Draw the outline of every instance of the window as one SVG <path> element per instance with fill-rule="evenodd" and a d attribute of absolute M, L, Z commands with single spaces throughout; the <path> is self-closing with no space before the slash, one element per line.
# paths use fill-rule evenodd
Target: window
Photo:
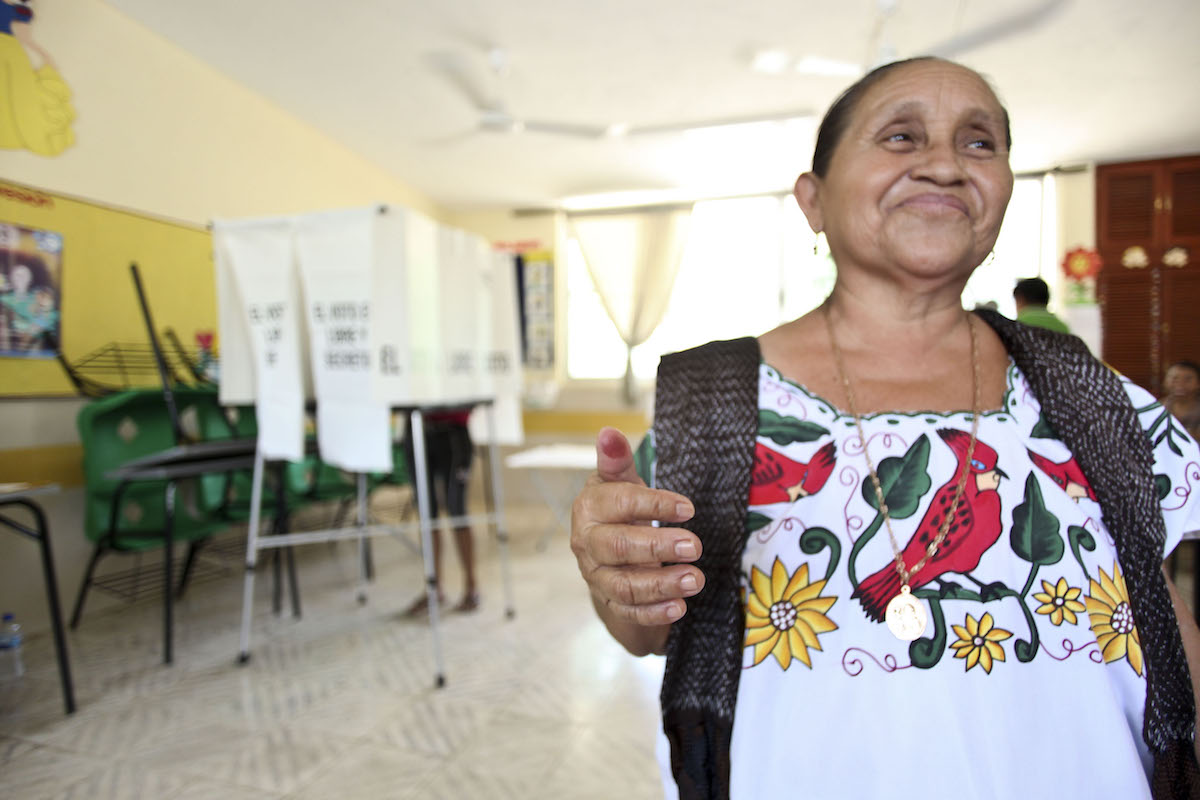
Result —
<path fill-rule="evenodd" d="M 832 260 L 823 246 L 818 256 L 813 254 L 814 236 L 792 197 L 760 196 L 697 203 L 693 212 L 689 238 L 664 319 L 649 339 L 633 351 L 634 373 L 641 378 L 653 378 L 660 355 L 713 340 L 760 334 L 819 305 L 832 289 L 835 275 Z M 1041 179 L 1018 179 L 991 262 L 977 269 L 963 294 L 965 307 L 994 300 L 1004 314 L 1014 315 L 1011 292 L 1016 279 L 1044 273 L 1048 281 L 1057 270 L 1042 270 L 1040 265 L 1054 262 L 1056 247 L 1042 235 L 1054 232 L 1052 182 L 1048 191 Z M 604 310 L 577 243 L 572 238 L 567 249 L 567 369 L 571 379 L 615 379 L 625 372 L 625 347 Z"/>

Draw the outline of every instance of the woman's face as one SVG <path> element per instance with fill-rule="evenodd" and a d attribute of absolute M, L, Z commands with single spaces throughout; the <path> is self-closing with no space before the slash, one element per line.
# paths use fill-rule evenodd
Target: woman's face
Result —
<path fill-rule="evenodd" d="M 1200 393 L 1200 378 L 1195 371 L 1187 367 L 1177 365 L 1169 368 L 1166 374 L 1165 386 L 1169 395 L 1176 398 L 1181 398 L 1194 396 Z"/>
<path fill-rule="evenodd" d="M 975 74 L 954 64 L 932 61 L 906 65 L 887 76 L 862 96 L 836 149 L 825 178 L 812 177 L 817 219 L 809 212 L 810 223 L 825 232 L 840 271 L 853 269 L 936 282 L 951 277 L 965 279 L 994 246 L 1014 182 L 1005 141 L 1005 113 L 990 88 Z"/>

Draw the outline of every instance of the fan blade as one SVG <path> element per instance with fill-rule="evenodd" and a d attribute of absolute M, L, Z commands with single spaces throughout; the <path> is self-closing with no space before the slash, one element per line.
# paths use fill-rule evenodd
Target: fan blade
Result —
<path fill-rule="evenodd" d="M 434 52 L 426 54 L 425 59 L 431 68 L 439 74 L 468 100 L 474 109 L 481 111 L 487 111 L 498 108 L 498 99 L 488 95 L 478 83 L 478 78 L 459 55 L 449 52 Z"/>
<path fill-rule="evenodd" d="M 586 139 L 598 139 L 603 138 L 608 128 L 604 126 L 600 126 L 561 122 L 557 122 L 538 120 L 524 120 L 516 123 L 519 129 L 529 132 L 572 137 Z"/>
<path fill-rule="evenodd" d="M 1067 0 L 1044 0 L 1036 6 L 980 28 L 947 39 L 926 50 L 927 54 L 944 57 L 953 57 L 966 51 L 998 41 L 1032 28 L 1050 18 L 1067 4 Z"/>
<path fill-rule="evenodd" d="M 622 135 L 629 136 L 668 134 L 701 129 L 753 124 L 783 122 L 796 119 L 812 118 L 814 114 L 810 109 L 797 109 L 788 111 L 712 119 L 629 127 Z"/>

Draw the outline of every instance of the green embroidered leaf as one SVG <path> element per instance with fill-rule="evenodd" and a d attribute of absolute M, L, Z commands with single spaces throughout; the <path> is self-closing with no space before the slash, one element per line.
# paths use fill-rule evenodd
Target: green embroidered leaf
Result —
<path fill-rule="evenodd" d="M 653 470 L 656 460 L 656 453 L 652 430 L 645 435 L 634 454 L 634 463 L 636 472 L 648 486 L 654 486 L 653 475 Z"/>
<path fill-rule="evenodd" d="M 1096 548 L 1096 543 L 1091 533 L 1081 526 L 1073 525 L 1068 527 L 1068 540 L 1073 554 L 1086 576 L 1090 578 L 1090 574 L 1081 556 L 1080 547 L 1090 552 L 1094 552 Z"/>
<path fill-rule="evenodd" d="M 1164 474 L 1156 474 L 1154 477 L 1155 488 L 1157 497 L 1160 502 L 1169 494 L 1171 487 L 1171 482 L 1169 477 Z"/>
<path fill-rule="evenodd" d="M 1041 491 L 1035 476 L 1031 471 L 1025 485 L 1025 501 L 1014 509 L 1010 539 L 1013 550 L 1023 559 L 1035 564 L 1046 565 L 1057 563 L 1064 555 L 1064 544 L 1060 534 L 1058 518 L 1046 509 Z"/>
<path fill-rule="evenodd" d="M 806 530 L 799 538 L 799 545 L 801 550 L 808 555 L 815 555 L 827 547 L 830 551 L 830 559 L 824 579 L 829 580 L 835 571 L 841 556 L 841 543 L 833 533 L 825 528 L 814 527 Z"/>
<path fill-rule="evenodd" d="M 891 519 L 901 519 L 911 516 L 917 509 L 921 498 L 932 486 L 927 470 L 930 452 L 930 445 L 927 435 L 922 434 L 902 457 L 889 457 L 880 462 L 876 471 Z M 879 510 L 879 505 L 873 482 L 868 477 L 862 482 L 863 499 L 874 509 Z"/>
<path fill-rule="evenodd" d="M 1040 415 L 1038 420 L 1031 432 L 1031 437 L 1036 438 L 1058 439 L 1058 435 L 1054 429 L 1046 419 L 1044 415 Z"/>
<path fill-rule="evenodd" d="M 771 518 L 761 513 L 752 511 L 748 513 L 746 521 L 746 530 L 748 534 L 756 531 L 766 526 L 772 521 Z"/>
<path fill-rule="evenodd" d="M 1186 430 L 1176 424 L 1175 418 L 1164 408 L 1159 415 L 1145 432 L 1148 438 L 1156 448 L 1165 440 L 1170 450 L 1182 458 L 1182 451 L 1175 439 L 1180 439 L 1186 444 L 1192 441 Z M 1155 435 L 1160 426 L 1164 426 L 1161 434 Z"/>
<path fill-rule="evenodd" d="M 929 599 L 930 613 L 933 625 L 933 635 L 929 637 L 923 637 L 912 641 L 909 646 L 909 655 L 913 666 L 922 669 L 929 669 L 936 665 L 940 660 L 947 647 L 947 630 L 940 600 L 936 597 Z"/>
<path fill-rule="evenodd" d="M 759 435 L 766 436 L 779 445 L 786 445 L 798 442 L 811 442 L 829 434 L 829 430 L 815 423 L 781 415 L 776 412 L 768 410 L 759 411 L 758 431 Z"/>

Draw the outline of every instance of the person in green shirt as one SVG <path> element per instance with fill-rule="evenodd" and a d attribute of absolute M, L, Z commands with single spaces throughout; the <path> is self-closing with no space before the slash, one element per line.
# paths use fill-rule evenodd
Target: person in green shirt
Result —
<path fill-rule="evenodd" d="M 1048 286 L 1043 279 L 1035 277 L 1022 279 L 1017 282 L 1013 292 L 1017 313 L 1016 320 L 1022 323 L 1063 333 L 1070 333 L 1069 326 L 1047 309 L 1050 295 Z"/>

